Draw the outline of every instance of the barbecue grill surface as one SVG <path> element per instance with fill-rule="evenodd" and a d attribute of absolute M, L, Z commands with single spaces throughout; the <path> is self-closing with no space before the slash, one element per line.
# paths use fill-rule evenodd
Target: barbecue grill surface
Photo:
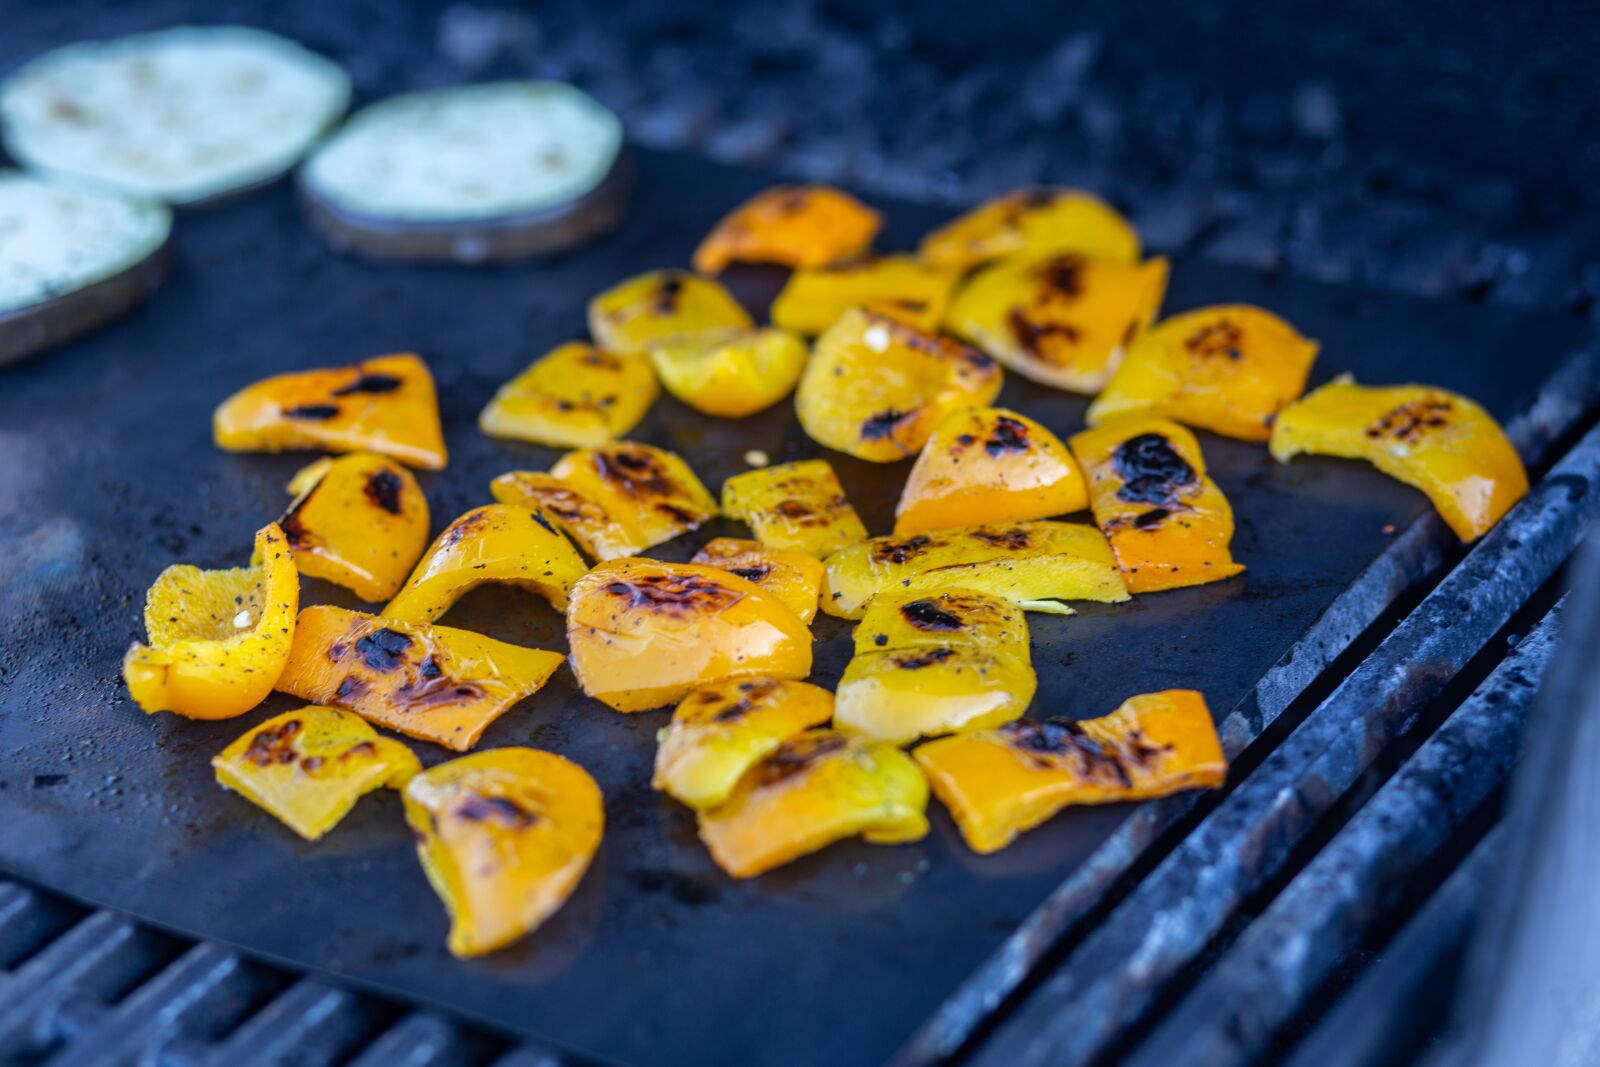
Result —
<path fill-rule="evenodd" d="M 142 592 L 166 564 L 241 565 L 255 529 L 285 508 L 284 485 L 308 455 L 224 455 L 210 445 L 210 410 L 231 391 L 267 374 L 415 348 L 438 377 L 452 463 L 444 474 L 420 474 L 437 528 L 488 497 L 488 480 L 509 468 L 546 468 L 557 452 L 482 438 L 474 417 L 498 384 L 555 344 L 583 335 L 586 299 L 631 273 L 685 263 L 696 239 L 730 206 L 767 184 L 767 177 L 644 152 L 632 212 L 619 234 L 552 264 L 478 271 L 374 266 L 329 254 L 303 223 L 286 188 L 181 221 L 173 284 L 135 317 L 66 350 L 0 373 L 0 796 L 0 869 L 177 930 L 380 989 L 602 1059 L 648 1064 L 864 1064 L 882 1061 L 1130 812 L 1127 806 L 1071 811 L 992 858 L 972 856 L 941 809 L 927 841 L 889 849 L 848 842 L 749 883 L 722 877 L 696 840 L 690 814 L 647 788 L 655 735 L 668 713 L 620 716 L 578 696 L 569 670 L 489 729 L 482 745 L 533 744 L 577 759 L 606 791 L 608 831 L 593 868 L 565 909 L 525 943 L 480 962 L 455 962 L 444 952 L 445 914 L 422 876 L 394 793 L 370 796 L 321 844 L 309 845 L 212 780 L 208 759 L 246 728 L 297 703 L 281 696 L 240 720 L 210 724 L 139 713 L 120 684 L 120 655 L 141 632 Z M 1250 568 L 1242 579 L 1110 605 L 1082 605 L 1073 619 L 1031 616 L 1040 688 L 1034 715 L 1103 715 L 1129 694 L 1176 686 L 1200 688 L 1221 719 L 1333 601 L 1427 506 L 1422 497 L 1357 463 L 1315 458 L 1277 467 L 1261 447 L 1201 434 L 1209 466 L 1238 514 L 1234 554 Z M 1175 265 L 1167 312 L 1223 300 L 1262 303 L 1324 343 L 1314 382 L 1347 370 L 1369 382 L 1430 381 L 1474 395 L 1503 420 L 1522 410 L 1581 331 L 1569 322 L 1487 308 L 1465 309 L 1183 261 Z M 633 437 L 682 452 L 713 490 L 756 447 L 778 461 L 822 454 L 799 430 L 789 404 L 741 422 L 710 421 L 664 396 Z M 560 617 L 515 589 L 473 592 L 443 621 L 509 640 L 564 651 Z M 887 532 L 907 465 L 880 467 L 830 456 L 873 533 Z M 1081 426 L 1086 401 L 1011 377 L 1001 399 L 1065 435 Z M 849 626 L 819 617 L 816 681 L 832 686 L 849 658 Z M 879 202 L 889 217 L 886 247 L 907 247 L 945 212 Z M 733 274 L 734 288 L 759 308 L 776 291 L 778 272 L 749 268 Z M 743 529 L 722 521 L 661 550 L 681 560 L 706 538 Z M 360 606 L 342 589 L 307 579 L 302 600 Z M 447 753 L 417 744 L 426 763 Z"/>

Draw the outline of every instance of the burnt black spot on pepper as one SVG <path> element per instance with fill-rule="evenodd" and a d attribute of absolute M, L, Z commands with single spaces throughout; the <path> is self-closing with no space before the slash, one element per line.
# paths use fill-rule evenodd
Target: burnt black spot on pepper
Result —
<path fill-rule="evenodd" d="M 917 670 L 945 662 L 955 656 L 956 652 L 952 648 L 942 647 L 915 653 L 909 653 L 891 657 L 893 663 L 899 668 L 907 670 Z"/>
<path fill-rule="evenodd" d="M 898 424 L 912 413 L 890 408 L 870 416 L 862 422 L 859 433 L 862 440 L 876 440 L 891 436 Z"/>
<path fill-rule="evenodd" d="M 403 383 L 402 379 L 391 375 L 376 373 L 364 373 L 345 386 L 333 391 L 331 395 L 336 397 L 354 394 L 384 394 L 393 392 L 399 389 Z"/>
<path fill-rule="evenodd" d="M 822 733 L 802 736 L 786 742 L 751 772 L 758 787 L 767 786 L 780 782 L 801 773 L 827 755 L 845 748 L 848 742 L 844 735 L 832 733 Z"/>
<path fill-rule="evenodd" d="M 956 615 L 943 609 L 932 599 L 919 599 L 903 604 L 900 609 L 901 615 L 913 626 L 924 631 L 956 631 L 964 628 L 963 621 Z"/>
<path fill-rule="evenodd" d="M 968 536 L 984 544 L 1009 551 L 1022 551 L 1031 545 L 1031 533 L 1020 526 L 1001 531 L 979 529 L 970 531 Z"/>
<path fill-rule="evenodd" d="M 699 516 L 681 506 L 665 502 L 657 502 L 652 506 L 656 510 L 681 525 L 692 527 L 698 524 Z"/>
<path fill-rule="evenodd" d="M 364 494 L 374 505 L 391 514 L 401 514 L 401 496 L 403 489 L 403 483 L 399 474 L 391 468 L 383 468 L 369 476 L 363 488 Z"/>
<path fill-rule="evenodd" d="M 683 287 L 683 280 L 676 276 L 669 276 L 661 280 L 654 296 L 651 307 L 655 314 L 665 316 L 673 314 L 677 308 Z"/>
<path fill-rule="evenodd" d="M 886 646 L 888 642 L 888 635 L 881 633 L 874 635 L 873 641 L 876 646 L 881 647 Z"/>
<path fill-rule="evenodd" d="M 728 572 L 751 582 L 759 582 L 770 574 L 772 569 L 770 566 L 752 566 L 746 567 L 728 568 Z"/>
<path fill-rule="evenodd" d="M 311 533 L 305 526 L 300 513 L 315 491 L 314 487 L 311 492 L 305 494 L 291 505 L 289 509 L 280 519 L 278 524 L 283 531 L 289 545 L 293 548 L 303 548 L 310 544 L 313 539 Z"/>
<path fill-rule="evenodd" d="M 293 746 L 294 738 L 301 732 L 302 722 L 298 719 L 290 719 L 274 727 L 263 728 L 253 736 L 242 757 L 247 762 L 263 767 L 294 762 L 299 757 Z"/>
<path fill-rule="evenodd" d="M 1025 351 L 1039 358 L 1046 358 L 1044 352 L 1049 341 L 1057 338 L 1069 345 L 1076 345 L 1081 340 L 1081 333 L 1076 327 L 1068 323 L 1037 323 L 1027 317 L 1021 308 L 1012 308 L 1007 316 L 1007 325 L 1018 345 Z"/>
<path fill-rule="evenodd" d="M 1147 529 L 1157 526 L 1173 513 L 1167 508 L 1158 507 L 1141 514 L 1133 520 L 1133 525 L 1140 529 Z"/>
<path fill-rule="evenodd" d="M 1053 257 L 1035 268 L 1035 276 L 1049 289 L 1049 295 L 1071 298 L 1076 298 L 1082 295 L 1083 287 L 1082 273 L 1084 265 L 1083 257 L 1072 255 Z"/>
<path fill-rule="evenodd" d="M 374 754 L 377 750 L 375 743 L 371 741 L 361 741 L 349 747 L 338 756 L 341 760 L 361 757 Z"/>
<path fill-rule="evenodd" d="M 619 446 L 595 453 L 592 461 L 598 475 L 630 495 L 663 497 L 676 495 L 681 492 L 679 485 L 666 471 L 664 465 L 657 456 L 637 448 Z"/>
<path fill-rule="evenodd" d="M 556 533 L 555 528 L 542 512 L 541 510 L 537 508 L 533 510 L 533 516 L 536 522 L 552 534 Z"/>
<path fill-rule="evenodd" d="M 414 642 L 408 634 L 387 628 L 380 628 L 356 641 L 356 650 L 366 664 L 374 670 L 385 671 L 394 670 L 405 662 L 404 655 Z"/>
<path fill-rule="evenodd" d="M 426 679 L 434 679 L 443 675 L 443 669 L 435 655 L 430 655 L 421 662 L 419 669 L 420 676 Z"/>
<path fill-rule="evenodd" d="M 903 564 L 921 554 L 935 543 L 931 536 L 919 534 L 899 541 L 888 540 L 872 544 L 871 553 L 874 562 Z"/>
<path fill-rule="evenodd" d="M 969 447 L 975 443 L 976 439 L 974 435 L 969 433 L 963 433 L 956 438 L 957 444 L 963 447 Z"/>
<path fill-rule="evenodd" d="M 629 607 L 640 610 L 673 613 L 713 613 L 724 609 L 741 599 L 743 594 L 727 586 L 698 575 L 649 574 L 634 578 L 614 581 L 605 586 L 608 594 L 627 599 Z"/>
<path fill-rule="evenodd" d="M 1192 354 L 1204 357 L 1224 358 L 1232 362 L 1242 361 L 1243 333 L 1237 325 L 1225 318 L 1204 325 L 1184 341 L 1185 348 Z"/>
<path fill-rule="evenodd" d="M 540 816 L 507 797 L 472 794 L 463 798 L 454 811 L 455 817 L 474 822 L 494 822 L 511 829 L 525 829 L 537 824 Z"/>
<path fill-rule="evenodd" d="M 314 421 L 324 421 L 336 417 L 340 412 L 340 408 L 334 404 L 304 404 L 285 408 L 282 413 L 289 418 Z"/>
<path fill-rule="evenodd" d="M 743 683 L 739 686 L 742 696 L 737 700 L 728 704 L 713 717 L 713 721 L 725 723 L 736 721 L 750 712 L 758 702 L 770 696 L 778 687 L 778 681 L 771 679 Z"/>
<path fill-rule="evenodd" d="M 353 700 L 364 694 L 368 688 L 368 682 L 356 675 L 352 674 L 346 676 L 339 684 L 335 691 L 335 698 L 343 700 Z"/>
<path fill-rule="evenodd" d="M 1133 436 L 1117 447 L 1112 456 L 1113 470 L 1123 482 L 1116 495 L 1123 501 L 1164 505 L 1172 502 L 1180 489 L 1195 484 L 1198 479 L 1195 471 L 1172 446 L 1166 437 L 1152 433 Z"/>
<path fill-rule="evenodd" d="M 997 419 L 994 429 L 984 445 L 985 450 L 989 455 L 997 457 L 1008 453 L 1026 451 L 1030 448 L 1030 444 L 1027 425 L 1010 416 L 1001 416 Z"/>
<path fill-rule="evenodd" d="M 1370 439 L 1389 439 L 1414 445 L 1429 430 L 1447 426 L 1454 404 L 1446 397 L 1428 397 L 1400 405 L 1386 413 L 1364 431 L 1366 437 Z"/>

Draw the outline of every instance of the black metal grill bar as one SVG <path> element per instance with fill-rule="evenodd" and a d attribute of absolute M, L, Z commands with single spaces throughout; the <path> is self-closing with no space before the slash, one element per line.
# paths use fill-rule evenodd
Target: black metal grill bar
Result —
<path fill-rule="evenodd" d="M 1167 983 L 1196 957 L 1249 897 L 1281 872 L 1295 845 L 1415 717 L 1566 560 L 1587 522 L 1597 493 L 1591 479 L 1600 465 L 1600 429 L 1591 430 L 1390 636 L 1145 879 L 1102 925 L 1088 935 L 1059 970 L 1010 1016 L 976 1055 L 979 1064 L 1087 1064 L 1146 1012 Z"/>
<path fill-rule="evenodd" d="M 1557 624 L 1554 610 L 1493 672 L 1270 905 L 1125 1062 L 1127 1067 L 1228 1067 L 1254 1061 L 1381 916 L 1404 887 L 1431 865 L 1459 828 L 1505 778 L 1515 760 L 1521 728 L 1555 644 Z"/>

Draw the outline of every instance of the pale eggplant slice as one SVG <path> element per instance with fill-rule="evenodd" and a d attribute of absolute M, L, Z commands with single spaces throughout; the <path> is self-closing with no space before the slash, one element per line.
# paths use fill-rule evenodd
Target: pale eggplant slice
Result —
<path fill-rule="evenodd" d="M 479 264 L 548 256 L 573 248 L 613 228 L 621 219 L 633 176 L 618 117 L 581 91 L 559 82 L 495 83 L 409 94 L 382 101 L 360 112 L 311 156 L 299 174 L 300 194 L 311 222 L 335 248 L 382 260 Z"/>
<path fill-rule="evenodd" d="M 348 108 L 351 87 L 341 67 L 285 38 L 243 26 L 181 27 L 107 40 L 72 44 L 32 60 L 0 84 L 0 114 L 8 153 L 30 167 L 129 194 L 181 205 L 209 204 L 267 184 L 285 175 Z"/>
<path fill-rule="evenodd" d="M 59 181 L 0 169 L 0 306 L 0 365 L 77 338 L 139 305 L 161 286 L 170 267 L 171 212 L 161 204 L 73 187 Z"/>

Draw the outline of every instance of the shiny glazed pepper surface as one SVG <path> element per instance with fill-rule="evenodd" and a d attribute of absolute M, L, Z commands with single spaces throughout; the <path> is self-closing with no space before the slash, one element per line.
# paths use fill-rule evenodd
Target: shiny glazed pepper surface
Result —
<path fill-rule="evenodd" d="M 800 337 L 780 329 L 713 331 L 660 341 L 649 348 L 649 357 L 663 385 L 679 400 L 702 413 L 723 418 L 743 418 L 772 406 L 789 394 L 799 377 L 809 353 Z"/>
<path fill-rule="evenodd" d="M 924 237 L 919 253 L 928 263 L 964 270 L 999 257 L 1023 254 L 1069 253 L 1121 263 L 1134 263 L 1140 256 L 1140 242 L 1136 231 L 1114 208 L 1089 193 L 1057 187 L 1025 188 L 994 198 Z"/>
<path fill-rule="evenodd" d="M 397 593 L 428 543 L 429 511 L 425 498 L 413 475 L 396 461 L 374 453 L 360 452 L 334 458 L 325 457 L 298 471 L 288 488 L 295 498 L 280 522 L 301 574 L 329 581 L 353 590 L 363 601 L 384 602 Z"/>
<path fill-rule="evenodd" d="M 770 548 L 757 541 L 732 538 L 717 538 L 704 545 L 690 561 L 695 564 L 721 569 L 753 583 L 774 595 L 793 611 L 806 624 L 816 616 L 823 573 L 823 564 L 813 556 L 797 551 Z"/>
<path fill-rule="evenodd" d="M 162 572 L 147 594 L 144 616 L 149 645 L 135 643 L 124 657 L 123 674 L 134 701 L 146 712 L 169 711 L 196 719 L 225 719 L 245 713 L 267 697 L 289 659 L 299 599 L 299 577 L 286 536 L 277 524 L 270 524 L 255 535 L 255 560 L 249 567 L 208 571 L 189 565 L 174 565 Z"/>
<path fill-rule="evenodd" d="M 1425 385 L 1365 387 L 1344 376 L 1316 390 L 1280 414 L 1269 445 L 1273 456 L 1283 462 L 1303 452 L 1367 460 L 1387 475 L 1424 492 L 1459 539 L 1470 542 L 1484 535 L 1528 490 L 1527 476 L 1519 455 L 1495 420 L 1474 401 L 1448 391 Z"/>
<path fill-rule="evenodd" d="M 824 267 L 795 270 L 774 302 L 771 309 L 772 323 L 780 328 L 813 337 L 825 332 L 843 313 L 855 307 L 887 314 L 929 333 L 938 330 L 960 273 L 957 269 L 935 266 L 908 255 L 885 255 Z"/>
<path fill-rule="evenodd" d="M 501 387 L 479 416 L 479 428 L 490 436 L 523 440 L 554 447 L 576 448 L 597 447 L 626 435 L 646 414 L 661 391 L 649 361 L 643 355 L 608 352 L 585 343 L 573 342 L 559 346 Z"/>
<path fill-rule="evenodd" d="M 867 538 L 866 528 L 846 496 L 834 470 L 826 460 L 805 460 L 756 469 L 728 478 L 722 486 L 722 507 L 727 516 L 749 524 L 756 539 L 771 548 L 804 552 L 819 558 Z"/>
<path fill-rule="evenodd" d="M 868 248 L 881 225 L 880 215 L 843 191 L 825 185 L 794 185 L 769 188 L 735 209 L 718 223 L 696 249 L 692 259 L 695 270 L 714 275 L 734 261 L 773 263 L 794 267 L 820 267 L 856 255 Z"/>
<path fill-rule="evenodd" d="M 603 798 L 597 783 L 582 767 L 555 754 L 527 748 L 498 748 L 437 765 L 412 779 L 404 794 L 407 819 L 417 839 L 417 851 L 426 875 L 451 916 L 448 948 L 459 958 L 491 953 L 536 929 L 565 903 L 587 870 L 605 832 Z"/>
<path fill-rule="evenodd" d="M 644 354 L 651 345 L 664 340 L 726 329 L 747 330 L 755 325 L 749 314 L 718 282 L 681 270 L 660 270 L 637 275 L 596 296 L 588 305 L 589 330 L 596 344 L 604 350 L 626 354 Z"/>
<path fill-rule="evenodd" d="M 1210 712 L 1198 691 L 1171 690 L 1131 697 L 1112 714 L 1092 720 L 1017 721 L 994 730 L 955 735 L 920 746 L 912 754 L 928 775 L 935 795 L 948 807 L 970 848 L 987 854 L 1003 848 L 1022 832 L 1035 827 L 1069 805 L 1096 804 L 1152 798 L 1189 788 L 1221 787 L 1228 771 Z"/>

